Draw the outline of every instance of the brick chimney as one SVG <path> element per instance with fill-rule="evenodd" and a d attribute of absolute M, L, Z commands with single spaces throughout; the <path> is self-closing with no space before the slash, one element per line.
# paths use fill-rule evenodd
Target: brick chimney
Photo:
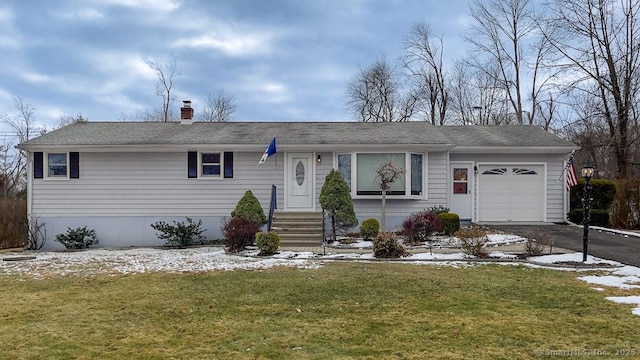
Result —
<path fill-rule="evenodd" d="M 181 107 L 181 124 L 185 125 L 189 125 L 193 123 L 193 118 L 194 110 L 191 106 L 191 101 L 189 100 L 184 100 L 183 103 L 183 107 Z"/>

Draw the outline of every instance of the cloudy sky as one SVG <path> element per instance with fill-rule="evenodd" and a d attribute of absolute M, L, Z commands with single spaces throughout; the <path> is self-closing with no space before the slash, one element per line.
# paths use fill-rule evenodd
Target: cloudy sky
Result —
<path fill-rule="evenodd" d="M 460 34 L 468 12 L 467 0 L 185 0 L 8 0 L 0 4 L 0 114 L 14 114 L 13 100 L 17 95 L 37 108 L 35 115 L 39 124 L 54 127 L 61 115 L 74 116 L 79 113 L 90 120 L 121 120 L 123 116 L 159 106 L 162 100 L 155 94 L 157 79 L 154 73 L 145 63 L 145 58 L 166 61 L 175 58 L 181 73 L 175 83 L 176 110 L 183 99 L 191 99 L 197 111 L 207 95 L 222 89 L 237 100 L 236 119 L 243 121 L 324 121 L 351 120 L 344 105 L 346 82 L 355 76 L 359 67 L 368 65 L 382 54 L 394 62 L 402 52 L 402 40 L 413 23 L 428 22 L 435 33 L 445 35 L 445 57 L 453 59 L 464 55 Z"/>

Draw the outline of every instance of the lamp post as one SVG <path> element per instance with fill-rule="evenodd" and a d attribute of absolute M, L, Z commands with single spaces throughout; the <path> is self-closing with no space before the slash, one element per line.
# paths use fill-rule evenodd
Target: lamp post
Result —
<path fill-rule="evenodd" d="M 581 174 L 585 181 L 585 185 L 583 191 L 583 196 L 582 203 L 584 212 L 583 215 L 583 262 L 587 262 L 588 242 L 588 233 L 590 217 L 590 196 L 591 188 L 590 181 L 592 177 L 594 172 L 594 168 L 587 163 L 583 166 L 581 170 Z"/>

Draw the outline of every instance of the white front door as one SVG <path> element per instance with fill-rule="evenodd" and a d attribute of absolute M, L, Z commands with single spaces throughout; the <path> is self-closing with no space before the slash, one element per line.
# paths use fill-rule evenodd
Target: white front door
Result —
<path fill-rule="evenodd" d="M 313 153 L 287 153 L 287 177 L 286 186 L 287 192 L 286 197 L 287 201 L 285 207 L 289 210 L 314 210 L 313 183 L 314 176 L 313 165 Z"/>
<path fill-rule="evenodd" d="M 450 166 L 450 179 L 451 179 L 449 191 L 451 202 L 450 212 L 458 214 L 460 219 L 471 220 L 472 218 L 472 188 L 473 184 L 472 177 L 473 176 L 471 163 L 454 163 L 452 162 Z"/>

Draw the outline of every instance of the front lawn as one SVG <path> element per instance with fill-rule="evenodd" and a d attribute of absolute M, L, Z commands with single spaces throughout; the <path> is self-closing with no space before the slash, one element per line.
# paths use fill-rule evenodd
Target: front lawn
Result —
<path fill-rule="evenodd" d="M 620 290 L 594 291 L 589 284 L 576 279 L 576 273 L 516 266 L 482 265 L 460 267 L 382 263 L 345 263 L 328 263 L 317 269 L 277 268 L 259 271 L 236 270 L 189 274 L 102 275 L 85 278 L 73 276 L 35 280 L 17 275 L 0 275 L 0 358 L 55 358 L 217 359 L 258 358 L 331 359 L 342 358 L 487 359 L 540 358 L 578 349 L 607 352 L 612 358 L 620 348 L 640 352 L 640 317 L 629 314 L 631 306 L 611 303 L 604 297 L 620 294 Z"/>

